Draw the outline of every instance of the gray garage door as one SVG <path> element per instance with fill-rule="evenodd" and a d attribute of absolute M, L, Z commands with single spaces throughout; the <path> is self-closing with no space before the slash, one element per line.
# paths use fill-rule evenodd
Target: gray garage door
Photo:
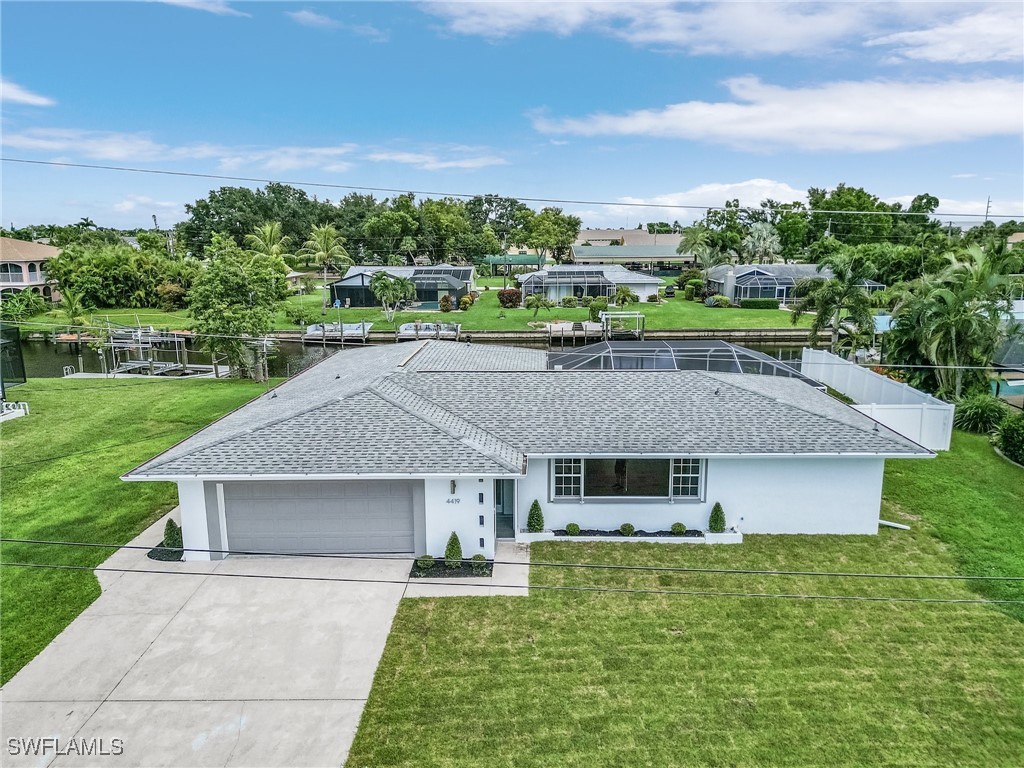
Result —
<path fill-rule="evenodd" d="M 411 481 L 341 481 L 335 482 L 261 482 L 224 484 L 225 517 L 230 550 L 289 552 L 352 553 L 406 553 L 414 551 L 414 503 L 416 482 Z"/>

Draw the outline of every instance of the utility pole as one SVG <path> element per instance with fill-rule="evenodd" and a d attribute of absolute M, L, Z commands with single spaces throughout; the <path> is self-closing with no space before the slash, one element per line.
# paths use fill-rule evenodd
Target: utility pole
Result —
<path fill-rule="evenodd" d="M 986 205 L 985 222 L 987 223 L 989 220 L 989 216 L 991 204 L 991 196 L 988 196 Z"/>

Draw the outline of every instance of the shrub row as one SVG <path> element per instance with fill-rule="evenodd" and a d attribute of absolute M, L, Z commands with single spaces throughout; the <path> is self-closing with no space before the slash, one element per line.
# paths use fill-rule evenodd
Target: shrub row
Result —
<path fill-rule="evenodd" d="M 779 309 L 780 303 L 778 299 L 762 298 L 748 298 L 740 300 L 740 307 L 747 309 Z"/>

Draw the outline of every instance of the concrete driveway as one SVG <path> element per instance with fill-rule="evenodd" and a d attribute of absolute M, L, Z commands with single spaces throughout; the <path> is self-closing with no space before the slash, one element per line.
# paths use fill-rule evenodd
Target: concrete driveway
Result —
<path fill-rule="evenodd" d="M 280 558 L 226 560 L 214 563 L 164 564 L 147 559 L 142 551 L 120 550 L 105 566 L 167 570 L 175 574 L 99 574 L 103 595 L 2 689 L 1 765 L 109 765 L 186 766 L 341 765 L 345 760 L 409 572 L 409 559 L 360 560 Z M 61 749 L 91 743 L 115 750 L 114 738 L 123 740 L 122 756 L 54 756 L 53 751 L 28 757 L 11 755 L 11 740 L 45 738 L 58 738 Z M 241 578 L 222 574 L 293 576 L 392 580 L 392 584 Z M 162 520 L 132 543 L 151 545 L 161 539 Z"/>

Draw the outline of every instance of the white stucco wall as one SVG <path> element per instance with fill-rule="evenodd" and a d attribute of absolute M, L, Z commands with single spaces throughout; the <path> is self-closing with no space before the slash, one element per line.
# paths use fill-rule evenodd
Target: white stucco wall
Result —
<path fill-rule="evenodd" d="M 457 477 L 453 478 L 428 478 L 424 480 L 425 494 L 426 553 L 439 557 L 443 555 L 450 535 L 454 531 L 458 534 L 465 559 L 481 553 L 489 559 L 493 559 L 495 543 L 494 496 L 494 479 L 490 478 Z M 456 493 L 451 494 L 451 479 L 456 481 Z M 480 526 L 480 516 L 483 516 L 484 525 Z M 483 493 L 483 504 L 478 496 Z M 481 537 L 485 543 L 480 546 Z"/>
<path fill-rule="evenodd" d="M 743 533 L 838 534 L 877 534 L 884 460 L 873 458 L 759 458 L 713 459 L 708 461 L 703 501 L 654 501 L 637 499 L 605 502 L 553 501 L 550 494 L 548 459 L 529 459 L 527 475 L 519 482 L 516 529 L 525 529 L 528 509 L 534 499 L 541 501 L 547 529 L 563 528 L 572 521 L 584 528 L 615 529 L 625 521 L 645 530 L 668 529 L 673 522 L 682 522 L 689 528 L 706 529 L 711 509 L 716 501 L 723 503 L 728 527 L 736 524 Z"/>
<path fill-rule="evenodd" d="M 656 295 L 658 293 L 659 285 L 650 283 L 622 283 L 631 289 L 639 298 L 641 302 L 646 301 L 647 297 L 652 294 Z"/>
<path fill-rule="evenodd" d="M 210 554 L 206 552 L 190 552 L 189 549 L 208 550 L 210 547 L 205 492 L 203 481 L 178 481 L 179 509 L 182 529 L 183 545 L 185 547 L 184 560 L 189 561 L 197 560 L 202 561 L 210 560 Z"/>

